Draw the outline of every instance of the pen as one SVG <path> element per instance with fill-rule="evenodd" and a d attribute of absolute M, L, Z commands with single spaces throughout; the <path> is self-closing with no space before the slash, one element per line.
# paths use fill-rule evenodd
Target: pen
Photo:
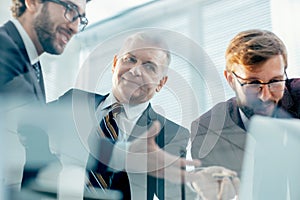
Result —
<path fill-rule="evenodd" d="M 181 177 L 181 200 L 185 200 L 185 179 L 183 174 Z M 181 158 L 185 158 L 185 156 L 186 152 L 183 150 L 180 151 L 180 156 Z"/>

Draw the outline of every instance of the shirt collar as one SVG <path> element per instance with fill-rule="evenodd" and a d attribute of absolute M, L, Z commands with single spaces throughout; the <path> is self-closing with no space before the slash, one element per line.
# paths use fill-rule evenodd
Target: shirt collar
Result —
<path fill-rule="evenodd" d="M 148 107 L 149 101 L 139 104 L 136 105 L 122 104 L 124 107 L 125 115 L 126 115 L 128 119 L 133 119 L 139 116 L 141 116 L 144 111 Z M 102 105 L 102 110 L 105 109 L 114 103 L 118 102 L 112 93 L 112 91 L 107 98 L 104 101 Z"/>
<path fill-rule="evenodd" d="M 32 65 L 39 61 L 38 54 L 36 49 L 32 41 L 27 33 L 23 27 L 18 20 L 14 19 L 10 20 L 13 22 L 17 29 L 20 34 L 25 46 L 25 48 L 29 57 L 31 65 Z"/>
<path fill-rule="evenodd" d="M 239 107 L 239 110 L 241 118 L 242 121 L 246 130 L 248 129 L 249 123 L 249 118 L 247 118 L 247 117 L 241 109 Z"/>

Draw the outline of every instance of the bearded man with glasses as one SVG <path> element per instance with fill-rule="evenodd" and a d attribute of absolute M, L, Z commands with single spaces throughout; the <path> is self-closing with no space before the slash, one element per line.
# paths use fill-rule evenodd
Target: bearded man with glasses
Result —
<path fill-rule="evenodd" d="M 246 135 L 249 119 L 254 115 L 260 115 L 281 118 L 286 118 L 291 116 L 299 117 L 299 102 L 298 104 L 300 83 L 299 79 L 288 79 L 286 69 L 288 65 L 286 48 L 282 41 L 272 32 L 264 30 L 248 30 L 239 33 L 232 39 L 226 51 L 226 68 L 224 71 L 224 75 L 229 85 L 235 93 L 235 96 L 227 101 L 219 103 L 210 110 L 191 123 L 192 142 L 192 157 L 201 160 L 203 166 L 221 166 L 237 172 L 238 176 L 240 176 L 245 147 Z"/>
<path fill-rule="evenodd" d="M 39 56 L 45 52 L 57 55 L 62 54 L 67 44 L 74 35 L 85 28 L 88 23 L 85 13 L 86 3 L 90 0 L 71 0 L 67 1 L 57 0 L 13 0 L 13 4 L 11 8 L 14 19 L 10 20 L 0 28 L 0 41 L 1 45 L 0 50 L 0 92 L 7 97 L 8 95 L 14 99 L 21 99 L 18 101 L 20 105 L 26 101 L 36 100 L 45 103 L 45 94 L 42 71 L 39 61 Z"/>
<path fill-rule="evenodd" d="M 1 116 L 13 115 L 12 118 L 2 118 L 5 127 L 3 130 L 4 134 L 0 133 L 3 144 L 8 144 L 5 149 L 9 159 L 0 165 L 4 165 L 5 174 L 4 181 L 0 176 L 0 181 L 5 183 L 9 188 L 15 188 L 19 189 L 21 185 L 21 181 L 36 173 L 38 169 L 34 169 L 28 173 L 26 169 L 27 161 L 35 155 L 29 152 L 33 152 L 34 148 L 30 149 L 26 148 L 26 162 L 24 159 L 24 150 L 18 139 L 21 139 L 24 135 L 18 138 L 22 133 L 22 129 L 14 120 L 20 116 L 20 113 L 15 114 L 16 110 L 30 105 L 35 106 L 42 112 L 44 106 L 39 106 L 46 103 L 43 75 L 39 60 L 39 56 L 45 52 L 57 55 L 61 54 L 72 37 L 78 32 L 83 30 L 88 23 L 85 13 L 86 3 L 90 0 L 13 0 L 11 9 L 14 19 L 10 20 L 0 27 L 0 110 Z M 57 160 L 55 156 L 51 154 L 47 145 L 42 146 L 39 144 L 48 144 L 48 137 L 45 132 L 36 128 L 31 132 L 39 130 L 37 134 L 27 134 L 26 141 L 35 141 L 35 146 L 40 146 L 40 152 L 47 152 L 53 160 Z M 32 123 L 37 120 L 30 111 L 25 111 Z M 25 161 L 25 169 L 23 175 L 23 167 Z M 46 153 L 42 156 L 47 157 Z"/>

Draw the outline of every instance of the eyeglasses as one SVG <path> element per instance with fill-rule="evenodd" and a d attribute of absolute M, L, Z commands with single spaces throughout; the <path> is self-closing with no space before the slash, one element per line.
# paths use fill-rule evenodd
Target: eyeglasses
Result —
<path fill-rule="evenodd" d="M 272 92 L 276 92 L 283 91 L 285 87 L 285 83 L 287 79 L 287 74 L 284 71 L 284 75 L 286 78 L 285 80 L 270 80 L 269 82 L 265 83 L 258 81 L 260 80 L 256 80 L 249 82 L 249 81 L 248 79 L 245 79 L 237 75 L 235 72 L 231 71 L 232 73 L 237 79 L 236 79 L 240 85 L 240 86 L 244 88 L 244 92 L 248 94 L 257 94 L 261 92 L 262 90 L 263 85 L 268 85 L 269 91 Z M 241 83 L 239 79 L 243 80 L 244 81 L 248 81 L 248 82 L 242 83 Z"/>
<path fill-rule="evenodd" d="M 52 2 L 63 6 L 65 9 L 64 17 L 70 22 L 72 23 L 78 19 L 78 18 L 80 19 L 80 23 L 78 28 L 79 28 L 80 31 L 83 31 L 85 27 L 86 27 L 88 23 L 88 19 L 83 15 L 79 14 L 79 12 L 77 6 L 73 4 L 58 0 L 44 0 L 47 1 Z"/>
<path fill-rule="evenodd" d="M 142 71 L 148 74 L 157 74 L 158 72 L 158 67 L 155 63 L 148 61 L 149 62 L 142 63 L 141 66 L 139 66 Z M 130 65 L 132 66 L 139 62 L 139 58 L 136 57 L 130 54 L 127 54 L 122 57 L 121 58 L 121 62 L 125 65 Z"/>

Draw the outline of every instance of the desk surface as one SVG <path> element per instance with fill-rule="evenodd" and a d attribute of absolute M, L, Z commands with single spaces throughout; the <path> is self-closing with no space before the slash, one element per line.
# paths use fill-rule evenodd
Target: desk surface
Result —
<path fill-rule="evenodd" d="M 38 200 L 43 199 L 45 198 L 50 200 L 53 199 L 57 199 L 57 190 L 50 187 L 44 186 L 37 184 L 33 181 L 25 188 L 20 191 L 16 191 L 12 190 L 8 192 L 8 199 L 17 200 Z M 84 197 L 83 199 L 88 200 L 93 200 L 97 199 L 99 200 L 103 199 L 110 200 L 118 200 L 122 199 L 122 193 L 118 191 L 114 190 L 104 190 L 104 191 L 96 187 L 93 191 L 89 191 L 85 190 L 84 193 Z M 77 200 L 82 199 L 82 198 L 82 196 L 75 196 L 71 194 L 69 194 L 71 195 L 65 198 Z"/>

